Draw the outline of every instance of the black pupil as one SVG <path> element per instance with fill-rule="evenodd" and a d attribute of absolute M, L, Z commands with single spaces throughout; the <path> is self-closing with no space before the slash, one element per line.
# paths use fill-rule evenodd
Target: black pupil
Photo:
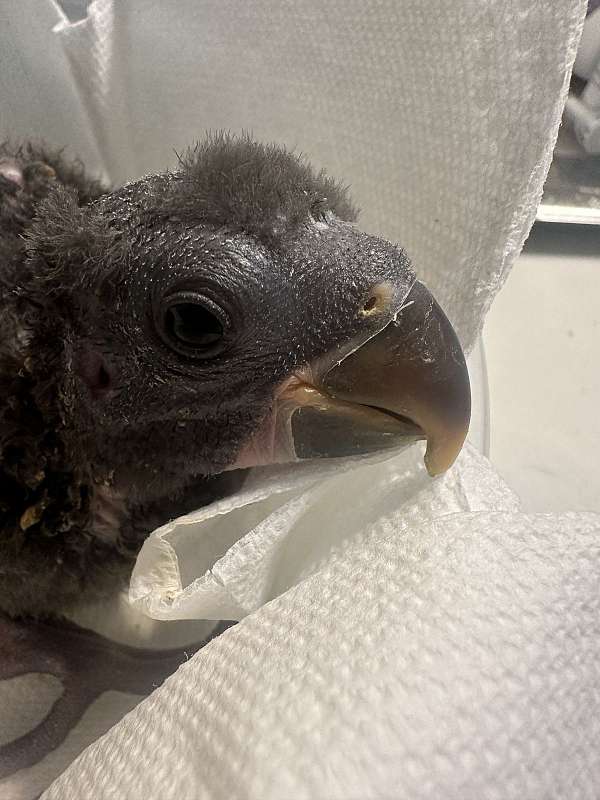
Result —
<path fill-rule="evenodd" d="M 204 306 L 196 303 L 180 303 L 168 307 L 166 314 L 166 325 L 168 333 L 176 340 L 186 345 L 198 348 L 204 348 L 209 347 L 219 341 L 223 335 L 223 328 L 221 323 L 215 315 Z"/>

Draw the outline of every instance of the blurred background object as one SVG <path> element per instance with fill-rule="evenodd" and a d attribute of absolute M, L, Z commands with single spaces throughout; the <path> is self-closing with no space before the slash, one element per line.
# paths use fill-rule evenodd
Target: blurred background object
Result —
<path fill-rule="evenodd" d="M 581 40 L 574 66 L 569 93 L 565 108 L 552 163 L 545 186 L 543 200 L 538 212 L 538 220 L 548 222 L 600 224 L 600 0 L 590 0 Z"/>
<path fill-rule="evenodd" d="M 552 224 L 536 222 L 511 274 L 488 314 L 483 337 L 487 359 L 490 402 L 491 460 L 519 495 L 526 511 L 600 510 L 600 475 L 598 469 L 598 453 L 600 449 L 600 369 L 600 226 Z"/>

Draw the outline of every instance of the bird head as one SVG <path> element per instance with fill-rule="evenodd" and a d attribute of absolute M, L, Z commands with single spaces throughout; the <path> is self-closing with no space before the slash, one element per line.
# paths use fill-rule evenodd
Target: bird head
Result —
<path fill-rule="evenodd" d="M 416 277 L 406 253 L 399 247 L 360 231 L 344 188 L 294 154 L 278 147 L 221 134 L 212 136 L 183 156 L 178 171 L 145 177 L 82 207 L 68 189 L 58 186 L 41 205 L 28 233 L 29 273 L 27 292 L 33 352 L 53 352 L 44 360 L 48 390 L 54 392 L 70 450 L 94 478 L 145 501 L 173 491 L 195 478 L 238 467 L 367 452 L 427 438 L 426 464 L 432 475 L 444 471 L 455 459 L 467 433 L 470 409 L 469 382 L 463 354 L 453 329 L 436 301 Z"/>

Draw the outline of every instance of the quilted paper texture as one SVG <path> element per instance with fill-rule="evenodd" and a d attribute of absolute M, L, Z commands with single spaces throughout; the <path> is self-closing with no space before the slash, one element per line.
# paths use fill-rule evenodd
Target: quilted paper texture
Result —
<path fill-rule="evenodd" d="M 318 461 L 252 471 L 243 488 L 235 495 L 170 522 L 150 535 L 140 552 L 132 576 L 129 595 L 131 603 L 152 618 L 163 620 L 208 618 L 238 620 L 317 571 L 349 548 L 358 547 L 376 519 L 402 538 L 406 529 L 448 514 L 482 510 L 519 511 L 519 500 L 489 467 L 489 462 L 467 443 L 451 471 L 433 481 L 424 469 L 422 446 L 397 453 L 374 454 L 368 457 Z"/>
<path fill-rule="evenodd" d="M 600 517 L 592 514 L 553 516 L 481 512 L 446 516 L 425 527 L 414 526 L 400 538 L 387 524 L 376 525 L 364 542 L 212 642 L 76 762 L 44 796 L 45 800 L 126 797 L 130 800 L 201 798 L 314 799 L 421 798 L 593 798 L 600 783 L 600 706 L 597 689 L 600 678 L 600 600 L 597 593 Z"/>

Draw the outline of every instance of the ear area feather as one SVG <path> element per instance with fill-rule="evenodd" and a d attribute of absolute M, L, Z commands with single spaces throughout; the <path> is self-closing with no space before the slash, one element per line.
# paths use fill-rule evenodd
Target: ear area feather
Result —
<path fill-rule="evenodd" d="M 37 282 L 64 284 L 69 280 L 77 284 L 82 276 L 82 268 L 100 260 L 106 263 L 114 263 L 122 258 L 125 245 L 121 232 L 95 206 L 80 206 L 77 192 L 73 189 L 57 185 L 40 204 L 35 217 L 25 234 L 25 245 L 29 263 L 34 268 L 32 272 Z"/>
<path fill-rule="evenodd" d="M 25 235 L 27 253 L 31 257 L 40 257 L 60 269 L 67 262 L 86 259 L 96 248 L 97 226 L 90 226 L 90 209 L 79 206 L 76 190 L 58 185 L 48 195 L 38 206 L 37 213 Z"/>

